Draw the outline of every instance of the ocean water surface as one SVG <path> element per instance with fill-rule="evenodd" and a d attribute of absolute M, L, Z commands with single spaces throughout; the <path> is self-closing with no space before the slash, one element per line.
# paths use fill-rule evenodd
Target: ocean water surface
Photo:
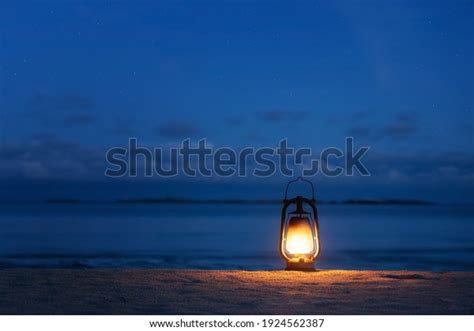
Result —
<path fill-rule="evenodd" d="M 279 255 L 280 205 L 138 204 L 85 204 L 32 204 L 0 205 L 0 267 L 129 267 L 270 270 L 284 268 L 285 264 Z M 448 270 L 474 270 L 474 206 L 426 205 L 319 205 L 319 212 L 322 252 L 316 266 L 322 269 L 395 269 L 443 271 Z"/>

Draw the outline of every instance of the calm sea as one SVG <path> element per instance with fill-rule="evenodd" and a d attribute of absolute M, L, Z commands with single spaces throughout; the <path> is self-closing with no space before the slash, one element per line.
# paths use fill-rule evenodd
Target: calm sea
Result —
<path fill-rule="evenodd" d="M 136 267 L 169 268 L 230 269 L 282 269 L 284 264 L 278 253 L 280 217 L 279 205 L 162 205 L 80 204 L 74 205 L 32 204 L 28 205 L 0 205 L 0 267 L 26 266 L 31 267 Z M 458 270 L 474 270 L 474 206 L 420 206 L 326 205 L 319 206 L 322 253 L 317 263 L 318 268 L 359 269 Z"/>

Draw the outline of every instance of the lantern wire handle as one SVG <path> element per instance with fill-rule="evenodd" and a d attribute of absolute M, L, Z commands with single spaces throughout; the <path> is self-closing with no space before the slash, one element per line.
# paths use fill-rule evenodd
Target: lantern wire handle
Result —
<path fill-rule="evenodd" d="M 285 200 L 287 200 L 288 189 L 289 189 L 290 184 L 292 184 L 300 180 L 308 183 L 311 185 L 312 193 L 312 200 L 315 200 L 314 190 L 314 186 L 312 182 L 303 178 L 304 177 L 300 176 L 295 179 L 290 181 L 289 181 L 286 187 L 285 194 Z"/>

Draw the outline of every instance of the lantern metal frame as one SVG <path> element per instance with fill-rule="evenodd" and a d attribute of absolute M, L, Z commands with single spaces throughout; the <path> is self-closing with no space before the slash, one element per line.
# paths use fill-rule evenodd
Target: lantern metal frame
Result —
<path fill-rule="evenodd" d="M 283 206 L 281 216 L 280 247 L 280 254 L 287 262 L 287 266 L 286 270 L 311 271 L 314 271 L 314 263 L 319 256 L 321 251 L 321 245 L 319 235 L 319 230 L 318 213 L 317 209 L 313 183 L 312 182 L 301 177 L 298 178 L 289 182 L 288 183 L 285 190 L 285 197 L 283 201 Z M 285 226 L 291 215 L 308 215 L 313 224 L 314 228 L 311 229 L 313 237 L 316 236 L 317 243 L 316 252 L 311 254 L 311 256 L 307 259 L 301 259 L 298 261 L 291 261 L 292 259 L 285 251 L 284 242 Z M 311 199 L 301 196 L 297 196 L 288 200 L 288 190 L 290 185 L 299 181 L 302 181 L 310 184 L 312 192 L 312 197 Z M 287 213 L 288 208 L 292 205 L 296 205 L 296 210 L 292 212 Z M 311 209 L 311 213 L 304 210 L 304 205 L 308 205 Z"/>

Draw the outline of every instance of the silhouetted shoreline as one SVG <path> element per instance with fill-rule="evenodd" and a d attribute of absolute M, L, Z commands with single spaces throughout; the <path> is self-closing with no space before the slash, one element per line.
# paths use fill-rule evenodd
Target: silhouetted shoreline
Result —
<path fill-rule="evenodd" d="M 168 198 L 160 198 L 158 199 L 122 199 L 116 200 L 116 203 L 125 204 L 240 204 L 244 205 L 261 204 L 282 204 L 282 199 L 274 200 L 270 199 L 266 200 L 263 199 L 259 200 L 231 199 L 190 199 Z M 411 199 L 379 199 L 381 200 L 373 199 L 350 199 L 348 200 L 336 201 L 332 200 L 328 201 L 318 201 L 318 204 L 342 204 L 340 205 L 353 204 L 378 205 L 432 205 L 433 203 L 428 201 Z"/>
<path fill-rule="evenodd" d="M 258 199 L 254 200 L 246 199 L 193 199 L 169 197 L 165 197 L 163 198 L 152 198 L 130 199 L 119 199 L 112 201 L 112 203 L 121 204 L 195 204 L 202 205 L 211 204 L 216 205 L 220 204 L 231 205 L 277 205 L 282 203 L 282 199 Z M 318 200 L 318 204 L 339 205 L 436 205 L 436 203 L 424 200 L 410 199 L 349 199 L 340 201 L 332 200 Z M 84 201 L 76 199 L 48 199 L 43 202 L 47 204 L 69 204 L 92 203 L 102 203 L 95 201 Z"/>

